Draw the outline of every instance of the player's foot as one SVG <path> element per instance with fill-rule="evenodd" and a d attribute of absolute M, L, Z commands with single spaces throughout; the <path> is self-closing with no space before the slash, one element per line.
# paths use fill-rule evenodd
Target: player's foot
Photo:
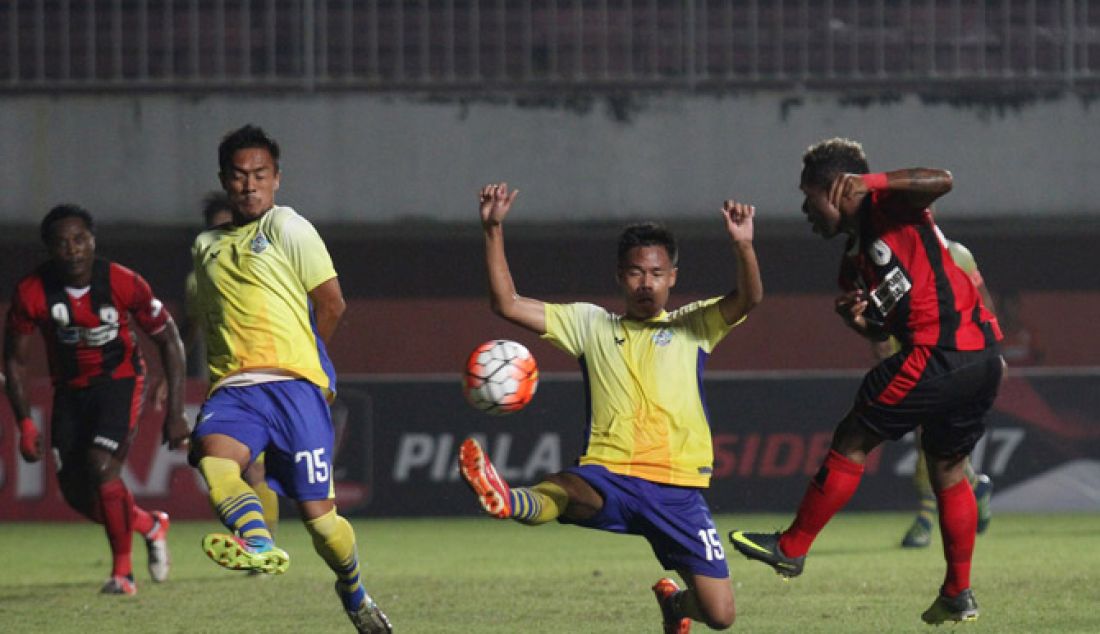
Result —
<path fill-rule="evenodd" d="M 270 542 L 252 545 L 234 535 L 212 533 L 205 536 L 202 541 L 203 550 L 209 558 L 222 567 L 233 570 L 257 570 L 270 574 L 282 574 L 289 568 L 289 555 L 284 551 Z"/>
<path fill-rule="evenodd" d="M 687 617 L 677 617 L 671 605 L 671 599 L 681 590 L 671 578 L 661 578 L 652 588 L 662 613 L 664 634 L 689 634 L 691 627 L 691 619 Z"/>
<path fill-rule="evenodd" d="M 750 533 L 742 531 L 730 531 L 729 539 L 736 550 L 748 558 L 757 560 L 769 565 L 780 575 L 786 578 L 792 578 L 800 575 L 803 571 L 805 556 L 797 557 L 789 557 L 783 554 L 779 546 L 780 533 Z"/>
<path fill-rule="evenodd" d="M 364 592 L 364 597 L 356 610 L 346 610 L 349 618 L 360 634 L 392 634 L 392 626 L 387 617 L 369 595 Z M 339 597 L 344 601 L 344 596 L 341 590 L 341 583 L 336 581 L 336 591 Z"/>
<path fill-rule="evenodd" d="M 971 590 L 968 588 L 955 597 L 949 598 L 940 594 L 930 607 L 922 615 L 922 620 L 926 623 L 932 625 L 938 625 L 948 622 L 965 622 L 976 621 L 979 616 L 978 605 Z"/>
<path fill-rule="evenodd" d="M 927 547 L 931 544 L 932 528 L 931 518 L 923 514 L 918 514 L 904 536 L 901 545 L 906 548 L 922 548 Z"/>
<path fill-rule="evenodd" d="M 104 594 L 119 595 L 134 595 L 138 592 L 133 579 L 128 576 L 120 576 L 116 575 L 109 578 L 101 588 L 100 593 Z"/>
<path fill-rule="evenodd" d="M 461 475 L 478 497 L 479 503 L 487 514 L 500 519 L 512 518 L 512 511 L 509 486 L 500 478 L 485 452 L 476 440 L 469 438 L 462 443 L 460 448 L 459 463 Z"/>
<path fill-rule="evenodd" d="M 992 518 L 992 513 L 991 500 L 993 489 L 993 484 L 989 476 L 985 474 L 979 474 L 977 482 L 973 489 L 975 497 L 977 501 L 978 511 L 977 533 L 980 534 L 985 532 L 988 528 Z"/>
<path fill-rule="evenodd" d="M 148 569 L 153 582 L 165 582 L 169 575 L 171 561 L 167 541 L 167 536 L 170 524 L 168 513 L 161 511 L 149 511 L 155 520 L 154 528 L 145 537 L 148 556 Z"/>

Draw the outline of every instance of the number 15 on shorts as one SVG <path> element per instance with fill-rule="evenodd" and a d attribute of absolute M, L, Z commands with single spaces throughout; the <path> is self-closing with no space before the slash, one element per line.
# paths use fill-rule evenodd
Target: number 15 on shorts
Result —
<path fill-rule="evenodd" d="M 304 462 L 309 484 L 326 483 L 330 477 L 330 469 L 324 455 L 325 451 L 323 447 L 309 451 L 300 451 L 295 454 L 295 464 L 298 465 Z"/>
<path fill-rule="evenodd" d="M 708 529 L 699 529 L 698 535 L 703 544 L 704 549 L 707 561 L 725 560 L 724 551 L 719 537 L 715 528 Z"/>

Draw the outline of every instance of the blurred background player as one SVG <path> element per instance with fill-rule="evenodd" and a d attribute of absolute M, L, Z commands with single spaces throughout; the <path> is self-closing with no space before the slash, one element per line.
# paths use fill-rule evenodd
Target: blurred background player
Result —
<path fill-rule="evenodd" d="M 268 480 L 277 493 L 295 500 L 315 549 L 337 576 L 335 589 L 348 616 L 359 632 L 391 632 L 390 623 L 362 586 L 354 528 L 336 512 L 333 487 L 334 431 L 328 404 L 335 392 L 335 372 L 325 348 L 346 308 L 337 275 L 324 243 L 310 222 L 289 207 L 275 206 L 275 194 L 280 185 L 279 146 L 261 128 L 247 125 L 226 135 L 218 147 L 220 180 L 232 206 L 233 222 L 201 233 L 192 247 L 198 300 L 204 319 L 208 366 L 212 387 L 193 433 L 192 459 L 208 486 L 211 504 L 231 535 L 212 533 L 203 538 L 203 551 L 217 564 L 230 569 L 283 573 L 289 566 L 289 555 L 275 545 L 256 494 L 241 477 L 257 455 L 264 453 Z"/>
<path fill-rule="evenodd" d="M 926 457 L 921 447 L 919 426 L 914 432 L 917 457 L 913 478 L 913 482 L 919 496 L 919 506 L 915 518 L 903 537 L 902 546 L 910 548 L 927 547 L 931 541 L 933 521 L 936 517 L 936 499 L 929 477 Z M 985 284 L 974 257 L 968 248 L 956 241 L 946 240 L 947 250 L 955 264 L 969 277 L 977 289 L 986 308 L 992 312 L 996 311 L 993 300 Z M 988 475 L 976 473 L 968 456 L 964 465 L 966 477 L 974 491 L 978 506 L 978 517 L 977 531 L 980 535 L 987 530 L 992 518 L 991 500 L 993 485 Z M 899 352 L 901 347 L 896 338 L 892 336 L 884 341 L 871 341 L 872 350 L 878 360 L 882 361 Z"/>
<path fill-rule="evenodd" d="M 495 517 L 537 526 L 552 520 L 600 530 L 645 536 L 664 569 L 677 571 L 688 587 L 681 590 L 673 580 L 665 577 L 652 586 L 663 615 L 664 632 L 686 633 L 695 619 L 715 629 L 728 629 L 736 615 L 726 558 L 701 490 L 709 485 L 713 456 L 710 429 L 700 387 L 703 359 L 762 300 L 763 290 L 753 244 L 753 207 L 727 200 L 721 211 L 738 264 L 737 289 L 725 295 L 690 304 L 669 313 L 665 308 L 677 276 L 677 248 L 671 233 L 657 224 L 627 226 L 619 240 L 617 277 L 627 308 L 621 316 L 589 303 L 553 304 L 517 295 L 505 254 L 502 225 L 518 192 L 502 184 L 485 186 L 480 193 L 480 216 L 484 232 L 491 307 L 496 314 L 543 337 L 582 362 L 590 407 L 586 447 L 577 466 L 551 475 L 530 488 L 511 488 L 499 476 L 477 441 L 468 438 L 460 448 L 460 470 L 486 512 Z"/>
<path fill-rule="evenodd" d="M 44 339 L 54 391 L 49 442 L 56 451 L 59 486 L 67 503 L 84 516 L 104 526 L 112 554 L 112 574 L 100 590 L 104 593 L 133 595 L 137 591 L 132 571 L 132 531 L 141 534 L 147 543 L 149 574 L 157 582 L 168 579 L 170 560 L 167 543 L 169 517 L 162 511 L 148 511 L 136 505 L 120 474 L 139 421 L 144 395 L 144 364 L 134 326 L 148 334 L 158 349 L 167 384 L 167 403 L 162 436 L 172 450 L 186 445 L 189 431 L 183 412 L 184 353 L 178 330 L 172 318 L 141 276 L 118 264 L 95 256 L 95 229 L 92 214 L 77 205 L 62 205 L 52 208 L 40 224 L 40 234 L 51 258 L 19 282 L 7 316 L 4 349 L 7 394 L 20 430 L 20 450 L 24 459 L 34 463 L 43 457 L 43 444 L 30 413 L 26 390 L 31 341 L 36 328 Z"/>
<path fill-rule="evenodd" d="M 206 377 L 206 354 L 203 336 L 205 328 L 205 318 L 197 297 L 198 290 L 195 271 L 191 270 L 185 281 L 184 309 L 186 318 L 182 335 L 187 355 L 189 375 Z M 279 518 L 279 497 L 267 483 L 264 470 L 264 456 L 262 452 L 245 471 L 242 477 L 255 492 L 262 506 L 264 520 L 270 532 L 275 535 Z M 211 191 L 203 199 L 203 211 L 204 229 L 210 229 L 231 224 L 233 219 L 232 207 L 226 193 L 222 191 Z M 258 571 L 250 571 L 255 575 L 265 577 Z"/>
<path fill-rule="evenodd" d="M 839 278 L 844 293 L 835 301 L 835 310 L 850 328 L 869 339 L 882 340 L 892 335 L 900 341 L 903 350 L 876 365 L 865 376 L 851 410 L 836 427 L 829 454 L 801 500 L 794 522 L 782 533 L 730 532 L 731 543 L 745 556 L 768 564 L 785 577 L 801 575 L 806 554 L 831 517 L 848 503 L 861 481 L 867 455 L 885 440 L 897 440 L 919 426 L 937 503 L 947 571 L 938 596 L 921 617 L 927 624 L 976 620 L 979 609 L 969 582 L 978 515 L 976 499 L 965 474 L 965 460 L 985 430 L 984 417 L 994 402 L 1004 369 L 997 342 L 1002 337 L 994 316 L 985 308 L 973 283 L 948 255 L 946 245 L 928 207 L 952 188 L 952 176 L 945 170 L 918 168 L 871 174 L 861 145 L 835 137 L 811 147 L 804 155 L 800 186 L 805 196 L 803 209 L 815 232 L 827 239 L 843 233 L 848 238 Z"/>

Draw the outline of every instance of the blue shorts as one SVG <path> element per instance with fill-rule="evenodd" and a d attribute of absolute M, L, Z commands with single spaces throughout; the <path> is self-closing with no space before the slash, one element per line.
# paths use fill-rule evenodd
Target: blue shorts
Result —
<path fill-rule="evenodd" d="M 320 388 L 306 380 L 286 380 L 239 387 L 218 388 L 203 405 L 191 437 L 195 440 L 213 434 L 222 434 L 232 437 L 248 447 L 253 460 L 264 452 L 266 478 L 272 489 L 281 495 L 300 501 L 329 499 L 333 497 L 332 470 L 334 435 L 329 407 Z"/>
<path fill-rule="evenodd" d="M 559 518 L 559 522 L 618 533 L 641 535 L 647 539 L 660 563 L 666 570 L 687 571 L 699 575 L 716 578 L 727 578 L 729 573 L 724 551 L 711 515 L 699 489 L 660 484 L 634 477 L 615 474 L 600 465 L 585 465 L 567 468 L 563 472 L 575 474 L 583 479 L 602 495 L 604 502 L 602 509 L 591 518 L 581 521 Z"/>

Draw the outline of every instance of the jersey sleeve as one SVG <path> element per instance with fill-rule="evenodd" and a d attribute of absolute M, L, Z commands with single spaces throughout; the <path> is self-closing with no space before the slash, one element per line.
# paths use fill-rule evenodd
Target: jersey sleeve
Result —
<path fill-rule="evenodd" d="M 688 329 L 699 341 L 702 348 L 708 353 L 735 327 L 743 323 L 747 316 L 742 316 L 735 324 L 727 324 L 718 305 L 720 296 L 688 304 L 679 310 Z"/>
<path fill-rule="evenodd" d="M 323 241 L 313 225 L 306 218 L 287 208 L 281 223 L 277 225 L 279 234 L 276 238 L 293 270 L 307 291 L 311 291 L 321 284 L 337 276 L 332 260 Z"/>
<path fill-rule="evenodd" d="M 33 334 L 40 317 L 31 305 L 28 296 L 28 282 L 25 280 L 18 285 L 6 317 L 5 328 L 17 334 L 28 335 Z"/>
<path fill-rule="evenodd" d="M 142 330 L 151 335 L 159 333 L 165 326 L 170 318 L 170 314 L 159 299 L 155 297 L 149 284 L 140 275 L 135 272 L 119 267 L 125 273 L 129 275 L 131 282 L 129 286 L 129 297 L 124 298 L 126 307 Z"/>
<path fill-rule="evenodd" d="M 589 336 L 592 320 L 606 315 L 606 311 L 596 305 L 585 303 L 557 304 L 545 303 L 546 333 L 541 337 L 556 347 L 574 357 L 579 357 L 584 355 Z"/>

